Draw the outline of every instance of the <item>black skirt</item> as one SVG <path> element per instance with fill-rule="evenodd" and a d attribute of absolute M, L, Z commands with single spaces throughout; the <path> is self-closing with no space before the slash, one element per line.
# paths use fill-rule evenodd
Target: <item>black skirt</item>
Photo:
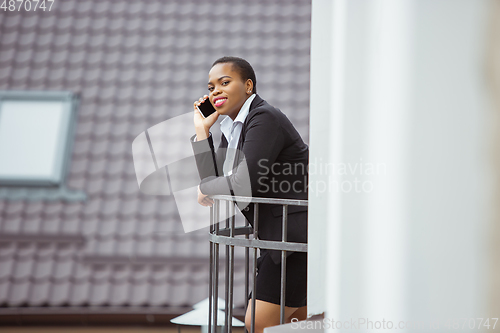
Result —
<path fill-rule="evenodd" d="M 290 307 L 302 307 L 307 305 L 307 252 L 294 252 L 287 257 L 286 264 L 287 268 L 286 275 L 285 306 Z M 257 258 L 257 271 L 256 294 L 256 299 L 280 305 L 281 281 L 281 264 L 275 264 L 269 255 L 269 251 L 261 250 L 261 256 Z M 248 298 L 250 301 L 252 293 L 250 293 Z"/>

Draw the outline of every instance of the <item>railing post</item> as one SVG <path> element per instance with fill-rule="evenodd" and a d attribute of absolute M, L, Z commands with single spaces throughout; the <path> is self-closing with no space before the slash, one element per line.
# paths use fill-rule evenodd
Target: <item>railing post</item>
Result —
<path fill-rule="evenodd" d="M 252 297 L 251 320 L 251 333 L 255 333 L 255 313 L 256 287 L 257 253 L 257 247 L 254 247 L 253 264 L 253 281 Z M 254 239 L 258 239 L 258 203 L 255 203 L 254 206 L 254 236 L 253 234 Z"/>
<path fill-rule="evenodd" d="M 218 278 L 219 248 L 219 244 L 215 242 L 214 249 L 215 254 L 214 263 L 214 305 L 212 314 L 213 318 L 213 333 L 217 333 L 218 321 L 217 319 L 218 315 Z M 215 226 L 215 234 L 218 235 L 219 233 L 219 229 L 220 209 L 219 211 L 220 204 L 220 200 L 214 200 L 215 210 L 215 220 L 214 222 Z"/>
<path fill-rule="evenodd" d="M 285 324 L 285 306 L 286 298 L 285 300 L 286 290 L 286 250 L 281 250 L 281 286 L 280 309 L 280 324 Z M 282 233 L 282 242 L 287 242 L 287 211 L 288 205 L 284 204 L 283 207 Z"/>
<path fill-rule="evenodd" d="M 208 317 L 208 330 L 211 331 L 212 329 L 212 318 L 211 314 L 213 310 L 213 298 L 212 300 L 213 294 L 213 261 L 214 243 L 210 241 L 210 259 L 209 264 L 210 262 L 209 273 L 209 305 L 210 313 Z M 210 224 L 209 228 L 211 234 L 214 230 L 213 219 L 214 221 L 214 211 L 213 204 L 210 208 Z"/>
<path fill-rule="evenodd" d="M 233 305 L 234 271 L 234 245 L 231 245 L 229 255 L 229 276 L 228 285 L 229 295 L 228 294 L 229 301 L 227 309 L 226 307 L 226 311 L 228 318 L 228 333 L 232 333 L 232 325 Z M 234 205 L 232 201 L 226 201 L 229 206 L 230 230 L 229 238 L 233 238 L 234 236 L 235 219 L 234 212 Z"/>
<path fill-rule="evenodd" d="M 246 314 L 248 307 L 248 302 L 247 300 L 249 292 L 249 248 L 245 246 L 245 295 L 244 299 L 245 299 L 244 309 L 245 309 L 244 313 Z M 245 227 L 249 227 L 249 222 L 245 217 Z M 248 233 L 245 233 L 245 239 L 249 239 L 249 237 Z M 244 331 L 247 333 L 248 331 L 245 325 Z"/>
<path fill-rule="evenodd" d="M 228 316 L 229 300 L 229 279 L 230 271 L 229 267 L 230 267 L 229 245 L 226 245 L 225 250 L 226 257 L 225 264 L 225 279 L 224 283 L 225 289 L 225 308 L 224 315 L 225 313 L 224 326 L 224 330 L 226 333 L 230 333 L 230 328 Z M 225 225 L 226 231 L 229 227 L 229 201 L 226 200 L 225 203 L 226 208 L 225 221 Z"/>

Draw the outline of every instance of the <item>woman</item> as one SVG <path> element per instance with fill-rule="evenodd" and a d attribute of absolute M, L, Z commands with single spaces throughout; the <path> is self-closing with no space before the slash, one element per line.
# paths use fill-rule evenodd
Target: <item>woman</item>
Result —
<path fill-rule="evenodd" d="M 278 109 L 270 105 L 256 93 L 256 78 L 252 67 L 246 60 L 235 57 L 224 57 L 215 61 L 209 73 L 208 94 L 194 102 L 194 122 L 196 134 L 191 140 L 201 181 L 198 187 L 198 202 L 204 206 L 211 206 L 214 201 L 207 196 L 218 194 L 240 195 L 247 192 L 252 196 L 282 198 L 307 199 L 307 179 L 308 147 L 285 115 Z M 256 294 L 255 332 L 262 332 L 265 327 L 280 325 L 280 293 L 281 251 L 261 249 L 257 266 L 258 270 Z M 307 315 L 306 295 L 307 281 L 307 253 L 287 251 L 287 260 L 285 318 L 288 323 L 294 318 L 305 320 Z M 282 205 L 260 204 L 259 209 L 259 239 L 281 241 Z M 287 241 L 307 243 L 307 207 L 290 205 L 288 209 L 288 226 Z M 209 129 L 221 115 L 228 115 L 221 123 L 222 136 L 220 145 L 216 154 Z M 210 102 L 217 109 L 213 114 L 205 118 L 197 111 L 197 106 Z M 253 203 L 241 211 L 253 226 Z M 251 320 L 251 300 L 249 295 L 245 323 L 249 331 Z"/>

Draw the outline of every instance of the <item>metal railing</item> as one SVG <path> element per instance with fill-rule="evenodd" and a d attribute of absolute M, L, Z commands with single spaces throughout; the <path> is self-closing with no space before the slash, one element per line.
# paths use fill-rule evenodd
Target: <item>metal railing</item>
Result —
<path fill-rule="evenodd" d="M 253 262 L 251 310 L 251 333 L 255 332 L 255 308 L 257 264 L 257 249 L 281 250 L 281 279 L 280 302 L 280 325 L 285 323 L 286 260 L 286 251 L 307 252 L 307 244 L 301 243 L 287 242 L 288 205 L 305 206 L 309 205 L 307 200 L 282 199 L 272 198 L 247 197 L 224 195 L 214 195 L 209 197 L 215 201 L 210 210 L 210 231 L 209 235 L 210 245 L 209 306 L 209 318 L 208 325 L 210 333 L 216 333 L 217 329 L 219 268 L 219 244 L 226 244 L 225 277 L 225 309 L 224 332 L 232 332 L 233 297 L 234 275 L 234 246 L 245 247 L 245 314 L 247 310 L 247 301 L 249 290 L 249 249 L 253 247 Z M 283 206 L 282 229 L 282 241 L 258 240 L 259 214 L 259 204 L 278 204 Z M 245 227 L 235 227 L 235 202 L 254 203 L 254 211 L 253 228 L 245 218 Z M 221 201 L 227 201 L 226 207 L 225 228 L 220 228 L 219 223 Z M 253 239 L 248 238 L 252 233 Z M 245 238 L 236 238 L 243 235 Z"/>

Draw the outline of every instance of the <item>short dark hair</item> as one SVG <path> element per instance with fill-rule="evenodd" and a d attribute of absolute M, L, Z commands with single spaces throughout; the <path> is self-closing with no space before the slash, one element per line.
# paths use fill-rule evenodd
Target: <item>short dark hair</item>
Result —
<path fill-rule="evenodd" d="M 257 82 L 256 81 L 256 76 L 254 71 L 251 65 L 245 59 L 237 57 L 230 56 L 226 56 L 218 59 L 212 64 L 212 67 L 220 63 L 231 63 L 234 69 L 239 73 L 241 77 L 245 82 L 249 79 L 251 79 L 253 83 L 253 88 L 252 93 L 257 93 L 256 86 Z"/>

